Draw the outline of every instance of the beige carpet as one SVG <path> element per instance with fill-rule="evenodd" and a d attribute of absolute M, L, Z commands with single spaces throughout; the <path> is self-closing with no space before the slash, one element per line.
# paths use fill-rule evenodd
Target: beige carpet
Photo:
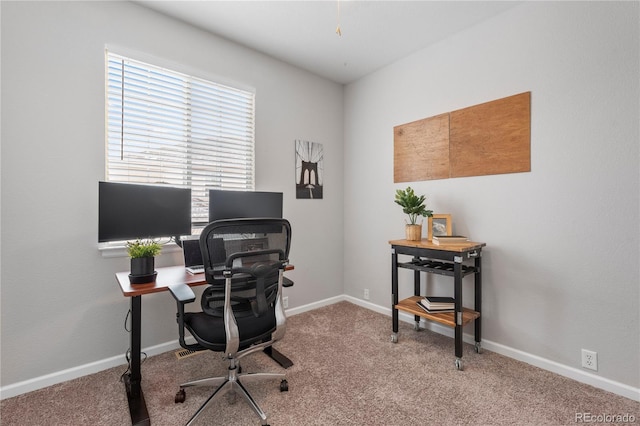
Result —
<path fill-rule="evenodd" d="M 286 371 L 290 390 L 281 394 L 278 380 L 248 385 L 249 390 L 268 415 L 270 425 L 465 425 L 568 425 L 576 423 L 576 415 L 633 415 L 636 424 L 640 423 L 640 403 L 548 372 L 485 350 L 478 355 L 470 344 L 464 347 L 464 371 L 457 371 L 454 366 L 453 339 L 428 331 L 414 331 L 411 324 L 400 323 L 399 343 L 391 343 L 391 318 L 344 301 L 330 306 L 289 317 L 286 337 L 275 346 L 294 361 L 294 366 L 284 370 L 261 352 L 243 359 L 242 365 L 245 372 L 261 371 Z M 119 367 L 6 400 L 1 405 L 1 426 L 24 425 L 128 425 L 130 421 L 123 384 L 119 380 L 126 367 Z M 153 425 L 183 425 L 211 393 L 208 388 L 188 388 L 185 404 L 174 404 L 174 396 L 180 382 L 222 374 L 226 368 L 218 353 L 202 353 L 180 360 L 172 352 L 149 358 L 142 366 L 143 388 Z M 232 404 L 224 397 L 207 410 L 198 425 L 260 425 L 258 418 L 240 397 Z"/>

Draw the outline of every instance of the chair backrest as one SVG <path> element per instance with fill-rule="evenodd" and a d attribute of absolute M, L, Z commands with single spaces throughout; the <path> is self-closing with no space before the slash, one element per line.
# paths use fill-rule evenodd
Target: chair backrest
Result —
<path fill-rule="evenodd" d="M 287 264 L 291 240 L 291 228 L 287 219 L 273 218 L 244 218 L 238 219 L 219 220 L 208 224 L 200 235 L 200 244 L 204 264 L 206 281 L 211 285 L 202 293 L 201 302 L 203 311 L 210 315 L 219 316 L 223 315 L 225 277 L 231 277 L 232 283 L 231 306 L 236 317 L 264 315 L 266 307 L 276 299 L 278 288 L 278 271 Z"/>

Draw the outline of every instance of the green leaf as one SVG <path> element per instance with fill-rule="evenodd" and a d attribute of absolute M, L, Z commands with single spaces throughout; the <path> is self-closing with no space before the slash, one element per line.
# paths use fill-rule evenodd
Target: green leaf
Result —
<path fill-rule="evenodd" d="M 151 240 L 142 240 L 138 239 L 132 242 L 127 242 L 127 252 L 130 257 L 133 258 L 154 257 L 161 253 L 162 246 L 158 243 Z"/>

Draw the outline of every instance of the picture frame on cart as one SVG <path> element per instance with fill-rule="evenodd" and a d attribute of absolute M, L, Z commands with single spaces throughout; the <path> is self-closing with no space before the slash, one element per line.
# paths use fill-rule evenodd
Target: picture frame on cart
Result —
<path fill-rule="evenodd" d="M 434 236 L 448 236 L 452 235 L 452 218 L 451 214 L 434 214 L 428 218 L 428 240 L 431 241 Z"/>

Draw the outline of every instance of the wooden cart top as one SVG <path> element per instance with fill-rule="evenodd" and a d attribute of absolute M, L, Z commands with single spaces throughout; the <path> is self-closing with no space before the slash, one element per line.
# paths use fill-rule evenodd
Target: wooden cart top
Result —
<path fill-rule="evenodd" d="M 402 246 L 445 251 L 460 252 L 460 253 L 478 249 L 486 246 L 486 243 L 468 241 L 464 243 L 448 244 L 435 244 L 431 241 L 423 238 L 421 241 L 413 241 L 404 239 L 396 240 L 390 240 L 389 243 L 393 246 Z"/>

